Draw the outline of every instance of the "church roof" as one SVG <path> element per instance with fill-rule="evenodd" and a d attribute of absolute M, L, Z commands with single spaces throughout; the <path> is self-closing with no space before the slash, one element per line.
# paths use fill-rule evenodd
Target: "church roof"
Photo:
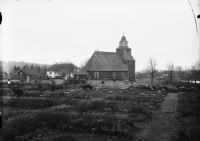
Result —
<path fill-rule="evenodd" d="M 126 64 L 124 64 L 120 56 L 114 52 L 109 52 L 95 51 L 90 59 L 86 65 L 86 70 L 89 71 L 129 71 L 129 70 Z"/>
<path fill-rule="evenodd" d="M 132 49 L 127 46 L 120 46 L 116 49 Z"/>
<path fill-rule="evenodd" d="M 130 61 L 134 61 L 134 59 L 132 55 L 128 54 L 124 54 L 123 57 L 124 60 Z"/>

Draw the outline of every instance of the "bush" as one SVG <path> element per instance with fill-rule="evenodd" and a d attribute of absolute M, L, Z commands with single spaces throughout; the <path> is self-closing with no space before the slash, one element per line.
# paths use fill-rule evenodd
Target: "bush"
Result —
<path fill-rule="evenodd" d="M 52 138 L 48 139 L 50 141 L 74 141 L 77 139 L 71 135 L 65 134 L 58 134 L 60 135 L 56 135 Z"/>
<path fill-rule="evenodd" d="M 109 111 L 114 112 L 116 112 L 118 110 L 118 106 L 117 102 L 106 102 L 106 107 Z"/>
<path fill-rule="evenodd" d="M 43 125 L 51 128 L 54 129 L 58 128 L 58 126 L 61 126 L 63 124 L 67 124 L 69 120 L 68 116 L 62 112 L 60 112 L 48 110 L 49 111 L 37 112 L 35 116 L 39 121 L 42 121 Z"/>
<path fill-rule="evenodd" d="M 39 96 L 43 94 L 43 93 L 39 91 L 33 90 L 35 91 L 31 91 L 27 94 L 24 94 L 24 96 L 29 97 L 41 97 Z"/>
<path fill-rule="evenodd" d="M 89 103 L 89 110 L 96 111 L 100 111 L 100 112 L 105 110 L 105 105 L 106 105 L 105 101 L 101 100 L 91 100 Z"/>
<path fill-rule="evenodd" d="M 148 107 L 147 103 L 142 104 L 140 103 L 141 104 L 135 103 L 130 104 L 133 106 L 129 109 L 128 110 L 129 113 L 136 113 L 143 114 L 149 117 L 153 116 L 152 115 L 152 111 L 151 113 L 148 109 Z"/>
<path fill-rule="evenodd" d="M 82 113 L 87 112 L 88 108 L 88 106 L 87 101 L 81 100 L 83 101 L 78 102 L 75 107 L 76 110 L 80 113 Z"/>
<path fill-rule="evenodd" d="M 2 130 L 0 130 L 0 134 L 5 140 L 9 140 L 14 137 L 18 135 L 21 135 L 29 132 L 36 129 L 40 126 L 41 122 L 36 117 L 31 114 L 25 114 L 27 115 L 23 115 L 12 117 L 14 118 L 9 118 L 8 120 L 4 121 L 4 124 Z"/>
<path fill-rule="evenodd" d="M 193 115 L 196 113 L 196 104 L 197 100 L 195 99 L 183 98 L 185 99 L 178 99 L 177 112 L 184 114 Z"/>
<path fill-rule="evenodd" d="M 126 96 L 128 95 L 124 96 L 126 95 L 108 95 L 108 97 L 107 95 L 105 99 L 107 100 L 111 100 L 116 101 L 114 100 L 119 101 L 123 101 L 124 102 L 129 101 L 133 98 L 130 96 Z"/>
<path fill-rule="evenodd" d="M 4 88 L 0 86 L 0 92 L 3 93 L 3 96 L 6 96 L 10 89 L 8 88 Z"/>
<path fill-rule="evenodd" d="M 72 113 L 62 110 L 66 106 L 59 106 L 61 107 L 57 107 L 46 109 L 46 110 L 24 111 L 19 114 L 21 115 L 16 115 L 4 121 L 3 129 L 1 130 L 0 131 L 0 139 L 9 140 L 14 140 L 16 136 L 17 137 L 27 134 L 34 131 L 35 130 L 40 128 L 44 128 L 58 129 L 64 131 L 79 131 L 88 133 L 99 132 L 99 131 L 110 132 L 114 129 L 116 131 L 123 128 L 120 117 L 117 117 L 111 114 L 111 115 L 95 113 L 91 114 L 90 113 L 84 114 L 80 114 L 72 112 Z"/>
<path fill-rule="evenodd" d="M 169 84 L 169 80 L 165 80 L 160 84 L 164 85 L 168 85 Z"/>
<path fill-rule="evenodd" d="M 18 107 L 24 109 L 31 109 L 46 108 L 54 106 L 61 104 L 60 103 L 59 99 L 51 99 L 35 98 L 21 98 L 19 101 L 15 98 L 11 98 L 5 102 L 4 105 L 5 106 L 11 107 L 14 108 Z"/>

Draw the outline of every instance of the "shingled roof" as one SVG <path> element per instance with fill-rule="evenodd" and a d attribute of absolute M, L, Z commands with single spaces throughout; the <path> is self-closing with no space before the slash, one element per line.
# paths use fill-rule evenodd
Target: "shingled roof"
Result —
<path fill-rule="evenodd" d="M 59 63 L 61 64 L 55 63 L 57 64 L 53 64 L 53 65 L 49 67 L 47 71 L 58 71 L 56 72 L 64 71 L 68 71 L 66 70 L 71 71 L 72 71 L 76 68 L 77 68 L 74 64 L 70 63 Z"/>
<path fill-rule="evenodd" d="M 127 46 L 120 46 L 116 49 L 130 49 L 128 50 L 132 49 Z"/>
<path fill-rule="evenodd" d="M 23 71 L 26 75 L 32 75 L 39 76 L 39 73 L 34 69 L 22 69 L 17 72 L 18 73 L 19 71 Z"/>
<path fill-rule="evenodd" d="M 124 60 L 130 61 L 134 61 L 134 59 L 132 55 L 128 54 L 124 54 L 123 57 Z"/>
<path fill-rule="evenodd" d="M 124 64 L 120 56 L 114 52 L 109 52 L 95 51 L 90 59 L 86 65 L 86 70 L 89 71 L 129 71 L 129 70 L 126 64 Z"/>

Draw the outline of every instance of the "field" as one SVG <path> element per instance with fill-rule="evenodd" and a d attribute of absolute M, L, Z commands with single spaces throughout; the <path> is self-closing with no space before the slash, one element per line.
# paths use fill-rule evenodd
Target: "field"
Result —
<path fill-rule="evenodd" d="M 161 123 L 164 118 L 167 124 L 168 118 L 162 113 L 163 109 L 165 114 L 169 112 L 166 109 L 173 111 L 170 106 L 176 105 L 177 101 L 170 103 L 171 98 L 169 96 L 175 97 L 174 93 L 169 94 L 171 90 L 161 92 L 143 89 L 134 86 L 132 89 L 102 89 L 99 91 L 92 91 L 85 95 L 83 91 L 80 91 L 76 97 L 76 91 L 69 85 L 67 89 L 59 88 L 53 92 L 47 87 L 39 90 L 36 86 L 24 86 L 24 89 L 28 89 L 29 93 L 21 97 L 18 101 L 15 96 L 7 96 L 6 94 L 9 89 L 5 86 L 2 91 L 4 93 L 3 102 L 3 127 L 0 131 L 0 140 L 7 140 L 11 141 L 18 140 L 30 140 L 34 141 L 39 140 L 53 141 L 57 140 L 84 141 L 101 141 L 108 140 L 115 141 L 140 140 L 145 139 L 150 134 L 159 134 L 149 130 L 155 128 L 155 120 L 157 120 L 156 124 L 162 127 Z M 183 110 L 185 108 L 179 108 L 181 104 L 178 100 L 178 105 L 177 109 Z M 167 127 L 174 128 L 173 126 L 166 124 Z M 177 94 L 177 99 L 181 96 Z M 180 110 L 176 110 L 181 114 Z M 179 130 L 177 125 L 177 132 Z"/>

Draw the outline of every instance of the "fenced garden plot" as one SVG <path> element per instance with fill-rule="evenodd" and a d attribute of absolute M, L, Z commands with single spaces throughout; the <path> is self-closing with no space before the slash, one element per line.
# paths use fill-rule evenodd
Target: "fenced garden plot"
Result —
<path fill-rule="evenodd" d="M 179 97 L 178 101 L 177 112 L 181 113 L 179 114 L 188 115 L 194 115 L 196 114 L 197 98 L 197 93 L 193 92 L 194 93 L 179 93 L 178 97 Z"/>
<path fill-rule="evenodd" d="M 164 94 L 157 94 L 157 93 L 140 90 L 128 91 L 124 93 L 123 91 L 119 90 L 110 89 L 109 91 L 91 92 L 88 95 L 90 99 L 83 99 L 84 93 L 79 95 L 79 98 L 75 98 L 75 91 L 65 94 L 60 98 L 51 98 L 39 97 L 45 93 L 48 93 L 53 95 L 57 95 L 65 92 L 62 90 L 57 90 L 53 92 L 33 90 L 29 91 L 26 97 L 21 97 L 20 101 L 13 97 L 3 97 L 4 103 L 3 101 L 4 107 L 8 110 L 4 113 L 3 122 L 3 128 L 0 132 L 0 140 L 13 140 L 17 139 L 22 140 L 27 140 L 32 139 L 38 131 L 47 129 L 51 131 L 56 134 L 59 132 L 60 134 L 64 133 L 73 134 L 96 134 L 109 136 L 123 136 L 124 140 L 128 140 L 132 138 L 137 128 L 134 123 L 137 122 L 145 122 L 151 119 L 152 113 L 152 109 L 156 110 L 160 108 L 158 105 L 163 101 Z M 141 95 L 141 93 L 145 92 L 145 95 Z M 112 93 L 108 92 L 112 90 Z M 17 128 L 13 127 L 17 126 Z"/>
<path fill-rule="evenodd" d="M 90 133 L 98 133 L 118 135 L 122 135 L 126 136 L 131 133 L 129 128 L 133 128 L 122 119 L 119 117 L 111 115 L 101 114 L 89 114 L 91 113 L 86 114 L 70 113 L 64 112 L 60 112 L 49 110 L 44 111 L 38 110 L 36 111 L 31 111 L 30 113 L 26 113 L 22 114 L 9 118 L 8 119 L 4 121 L 4 125 L 2 130 L 0 132 L 0 139 L 9 140 L 13 139 L 14 137 L 29 133 L 39 128 L 46 127 L 48 127 L 52 129 L 58 129 L 61 131 L 79 132 Z"/>

